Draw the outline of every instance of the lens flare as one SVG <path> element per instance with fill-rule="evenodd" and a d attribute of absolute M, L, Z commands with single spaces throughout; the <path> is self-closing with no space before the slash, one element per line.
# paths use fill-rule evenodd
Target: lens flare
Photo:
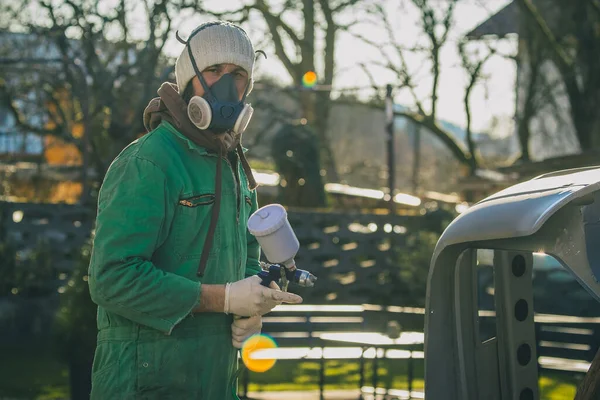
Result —
<path fill-rule="evenodd" d="M 304 87 L 309 88 L 313 87 L 317 82 L 317 76 L 315 72 L 313 71 L 308 71 L 303 75 L 302 79 L 302 83 Z"/>
<path fill-rule="evenodd" d="M 245 341 L 242 347 L 242 360 L 249 370 L 255 372 L 266 372 L 274 366 L 276 359 L 272 358 L 252 357 L 252 353 L 259 355 L 260 350 L 273 349 L 277 348 L 276 342 L 270 337 L 263 334 L 258 335 L 253 335 Z"/>

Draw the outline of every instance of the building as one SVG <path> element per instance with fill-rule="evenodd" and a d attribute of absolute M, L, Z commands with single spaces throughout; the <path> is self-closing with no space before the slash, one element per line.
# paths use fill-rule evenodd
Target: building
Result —
<path fill-rule="evenodd" d="M 571 106 L 565 85 L 559 70 L 542 48 L 533 41 L 531 31 L 535 28 L 523 22 L 522 13 L 517 1 L 513 1 L 474 29 L 465 36 L 472 40 L 499 40 L 515 34 L 518 38 L 516 97 L 515 123 L 515 135 L 519 137 L 519 129 L 528 129 L 530 133 L 529 146 L 530 161 L 539 161 L 555 157 L 577 154 L 581 151 L 571 113 Z M 558 35 L 566 35 L 558 21 L 561 10 L 558 1 L 536 0 L 534 4 L 551 29 Z M 529 123 L 519 128 L 521 122 L 528 119 Z"/>

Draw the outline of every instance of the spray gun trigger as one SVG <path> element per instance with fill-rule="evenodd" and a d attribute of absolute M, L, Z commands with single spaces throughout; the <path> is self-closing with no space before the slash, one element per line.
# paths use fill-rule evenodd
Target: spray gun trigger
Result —
<path fill-rule="evenodd" d="M 288 281 L 285 268 L 284 267 L 280 267 L 281 282 L 282 286 L 281 289 L 283 292 L 287 292 L 288 286 Z"/>

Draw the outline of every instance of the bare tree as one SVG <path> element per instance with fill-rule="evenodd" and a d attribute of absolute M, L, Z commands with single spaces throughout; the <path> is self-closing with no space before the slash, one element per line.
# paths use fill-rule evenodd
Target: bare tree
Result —
<path fill-rule="evenodd" d="M 594 0 L 567 2 L 557 1 L 540 3 L 529 0 L 517 0 L 523 20 L 521 25 L 535 27 L 534 31 L 525 36 L 525 40 L 532 42 L 532 49 L 536 44 L 546 49 L 545 59 L 551 60 L 559 71 L 569 99 L 571 118 L 581 150 L 585 150 L 600 147 L 600 116 L 597 111 L 600 104 L 600 76 L 597 72 L 600 68 L 600 32 L 597 27 L 600 22 L 600 1 Z"/>
<path fill-rule="evenodd" d="M 468 76 L 468 83 L 465 90 L 463 100 L 466 118 L 466 125 L 465 127 L 468 150 L 471 155 L 472 162 L 470 163 L 471 173 L 475 173 L 477 166 L 475 144 L 472 135 L 472 130 L 471 126 L 472 122 L 471 109 L 470 102 L 472 93 L 477 84 L 482 77 L 482 69 L 484 65 L 496 52 L 494 48 L 488 48 L 488 50 L 483 57 L 469 55 L 467 48 L 468 41 L 465 39 L 460 41 L 458 46 L 463 68 Z"/>
<path fill-rule="evenodd" d="M 516 109 L 517 127 L 517 133 L 519 140 L 521 151 L 520 160 L 525 161 L 530 161 L 529 144 L 531 135 L 530 128 L 530 121 L 536 113 L 536 105 L 535 98 L 536 88 L 540 85 L 541 69 L 543 58 L 541 51 L 541 47 L 534 43 L 529 46 L 528 57 L 526 60 L 520 59 L 517 61 L 519 69 L 528 71 L 529 78 L 525 88 L 520 92 L 524 95 L 520 105 L 518 104 Z M 520 80 L 518 79 L 516 85 L 516 90 L 521 91 Z M 530 29 L 529 24 L 522 24 L 524 29 Z"/>
<path fill-rule="evenodd" d="M 359 33 L 353 32 L 356 37 L 378 49 L 382 60 L 373 64 L 392 72 L 396 76 L 397 86 L 409 92 L 416 109 L 396 112 L 396 115 L 403 116 L 409 120 L 426 128 L 436 136 L 449 148 L 456 159 L 468 167 L 473 174 L 478 167 L 475 153 L 475 144 L 472 139 L 471 124 L 470 99 L 473 90 L 483 77 L 482 70 L 483 66 L 497 51 L 488 46 L 484 55 L 478 54 L 474 57 L 467 49 L 466 41 L 459 42 L 459 50 L 462 60 L 462 65 L 467 76 L 467 82 L 463 98 L 467 122 L 467 136 L 468 148 L 464 149 L 451 134 L 437 123 L 437 110 L 439 83 L 442 73 L 440 58 L 442 49 L 449 45 L 448 36 L 453 24 L 453 14 L 457 0 L 451 0 L 442 4 L 428 0 L 411 0 L 412 5 L 418 9 L 420 17 L 419 23 L 426 41 L 426 45 L 417 44 L 410 47 L 402 45 L 396 38 L 386 10 L 381 4 L 374 4 L 368 10 L 378 25 L 382 25 L 387 33 L 388 39 L 386 43 L 377 43 Z M 424 54 L 429 66 L 431 85 L 428 95 L 424 102 L 417 94 L 418 78 L 411 71 L 405 57 L 410 52 Z"/>
<path fill-rule="evenodd" d="M 260 16 L 273 43 L 276 55 L 282 63 L 297 88 L 302 88 L 302 78 L 307 71 L 316 71 L 316 64 L 322 65 L 322 71 L 317 74 L 320 89 L 316 91 L 301 90 L 298 95 L 303 115 L 314 129 L 319 140 L 322 163 L 331 181 L 339 181 L 338 173 L 330 142 L 327 135 L 328 121 L 331 109 L 331 89 L 335 73 L 335 51 L 337 32 L 343 28 L 336 20 L 337 15 L 361 0 L 318 0 L 286 1 L 280 6 L 276 6 L 274 1 L 255 0 L 234 10 L 223 12 L 208 12 L 214 16 L 242 24 L 248 22 L 251 12 Z M 317 51 L 317 39 L 321 34 L 324 38 L 323 42 L 324 52 Z M 303 26 L 299 29 L 286 21 L 297 19 L 303 21 Z M 316 60 L 322 56 L 319 64 Z"/>
<path fill-rule="evenodd" d="M 199 9 L 199 0 L 156 1 L 128 2 L 121 0 L 113 8 L 99 7 L 98 1 L 70 0 L 60 3 L 43 0 L 23 0 L 12 4 L 6 10 L 12 17 L 2 21 L 7 28 L 23 31 L 28 39 L 25 48 L 19 47 L 19 42 L 9 45 L 8 51 L 0 55 L 3 75 L 11 77 L 2 82 L 1 91 L 20 128 L 25 131 L 54 136 L 77 147 L 83 155 L 84 202 L 89 194 L 86 186 L 88 166 L 93 166 L 98 180 L 102 179 L 110 161 L 123 147 L 144 132 L 142 117 L 143 110 L 161 82 L 166 80 L 171 71 L 163 54 L 163 49 L 171 32 L 172 19 L 184 9 Z M 138 5 L 144 10 L 145 22 L 135 30 L 146 29 L 149 34 L 143 39 L 133 37 L 131 22 L 133 12 L 140 18 Z M 34 124 L 27 104 L 35 101 L 45 112 L 45 117 Z M 25 11 L 33 7 L 45 13 L 43 18 Z"/>

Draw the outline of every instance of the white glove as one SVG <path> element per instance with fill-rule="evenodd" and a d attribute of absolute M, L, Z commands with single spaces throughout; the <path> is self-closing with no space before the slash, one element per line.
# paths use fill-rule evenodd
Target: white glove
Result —
<path fill-rule="evenodd" d="M 245 340 L 252 336 L 261 332 L 262 324 L 262 316 L 255 316 L 247 318 L 238 317 L 236 316 L 233 322 L 231 327 L 232 331 L 232 343 L 235 348 L 241 348 Z"/>
<path fill-rule="evenodd" d="M 292 303 L 297 304 L 302 302 L 302 298 L 296 294 L 285 292 L 271 288 L 267 288 L 261 285 L 261 278 L 255 275 L 239 281 L 226 284 L 224 312 L 234 314 L 240 316 L 261 316 L 271 311 L 273 308 L 282 303 Z"/>

